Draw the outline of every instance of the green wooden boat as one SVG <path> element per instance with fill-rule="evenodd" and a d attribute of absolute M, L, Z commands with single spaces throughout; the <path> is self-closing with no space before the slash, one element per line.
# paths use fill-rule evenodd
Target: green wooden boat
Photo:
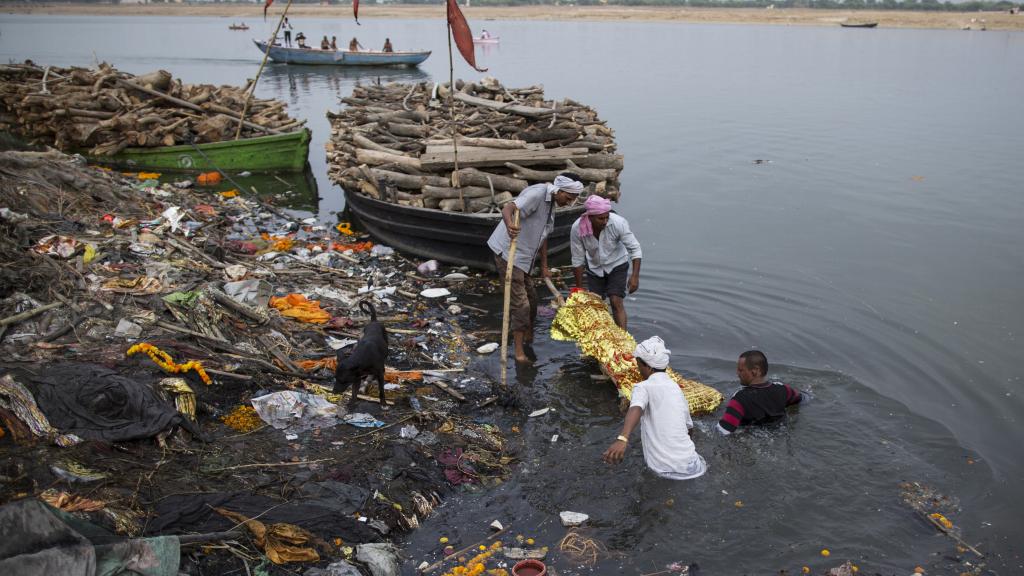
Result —
<path fill-rule="evenodd" d="M 306 167 L 311 131 L 304 128 L 295 132 L 211 143 L 145 148 L 128 148 L 113 156 L 89 157 L 96 163 L 111 164 L 136 170 L 178 171 L 211 171 L 217 169 L 235 171 L 270 172 L 300 172 Z"/>

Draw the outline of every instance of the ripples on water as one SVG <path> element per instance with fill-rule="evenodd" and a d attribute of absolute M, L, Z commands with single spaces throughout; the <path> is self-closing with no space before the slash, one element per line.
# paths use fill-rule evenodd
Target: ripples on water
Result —
<path fill-rule="evenodd" d="M 487 27 L 503 37 L 501 46 L 479 52 L 479 60 L 508 85 L 544 84 L 549 96 L 572 97 L 594 106 L 614 129 L 626 161 L 619 211 L 630 220 L 645 249 L 641 291 L 627 302 L 631 329 L 640 338 L 656 333 L 668 340 L 677 370 L 729 393 L 735 388 L 734 358 L 746 348 L 763 347 L 773 365 L 772 374 L 814 395 L 785 425 L 728 439 L 714 433 L 714 418 L 697 419 L 696 444 L 711 468 L 700 480 L 675 483 L 648 477 L 637 441 L 622 466 L 609 470 L 599 457 L 622 423 L 609 386 L 592 382 L 572 346 L 540 339 L 541 366 L 519 378 L 533 405 L 558 408 L 543 419 L 499 421 L 503 429 L 522 425 L 523 463 L 508 484 L 484 495 L 457 494 L 409 538 L 414 555 L 434 551 L 439 532 L 468 544 L 495 518 L 549 546 L 563 536 L 556 512 L 570 508 L 592 515 L 592 533 L 620 554 L 594 573 L 655 572 L 671 561 L 699 562 L 711 574 L 766 573 L 857 560 L 879 571 L 901 573 L 952 547 L 897 502 L 899 481 L 922 481 L 959 498 L 965 509 L 956 520 L 971 542 L 983 542 L 1007 573 L 1022 573 L 1021 441 L 1020 333 L 1024 328 L 1024 305 L 1019 286 L 1024 270 L 1023 119 L 1024 34 L 1016 33 L 628 23 L 495 22 Z M 166 68 L 189 82 L 244 84 L 255 72 L 259 54 L 250 39 L 268 35 L 255 7 L 249 33 L 228 33 L 226 18 L 117 18 L 0 16 L 0 57 L 58 65 L 92 65 L 94 56 L 135 74 Z M 345 20 L 302 19 L 294 23 L 309 36 L 356 34 L 369 47 L 389 36 L 400 46 L 435 50 L 421 71 L 360 71 L 270 65 L 257 95 L 283 99 L 313 130 L 310 164 L 320 194 L 319 217 L 328 222 L 344 204 L 339 190 L 328 183 L 322 148 L 330 133 L 325 115 L 356 82 L 445 80 L 448 70 L 442 21 L 366 21 L 358 30 Z M 833 549 L 835 563 L 815 560 L 823 547 Z"/>

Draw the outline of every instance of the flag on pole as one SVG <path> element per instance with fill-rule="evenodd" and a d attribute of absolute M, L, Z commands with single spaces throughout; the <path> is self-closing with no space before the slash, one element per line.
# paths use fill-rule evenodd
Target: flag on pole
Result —
<path fill-rule="evenodd" d="M 456 0 L 447 0 L 447 15 L 449 27 L 453 38 L 461 54 L 468 64 L 472 66 L 477 72 L 486 72 L 488 69 L 481 69 L 476 66 L 474 48 L 471 31 L 468 24 L 458 5 Z"/>
<path fill-rule="evenodd" d="M 264 18 L 266 22 L 268 8 L 270 7 L 273 1 L 274 0 L 266 0 L 264 8 Z"/>
<path fill-rule="evenodd" d="M 353 11 L 356 24 L 359 25 L 358 16 L 359 0 L 353 0 Z"/>

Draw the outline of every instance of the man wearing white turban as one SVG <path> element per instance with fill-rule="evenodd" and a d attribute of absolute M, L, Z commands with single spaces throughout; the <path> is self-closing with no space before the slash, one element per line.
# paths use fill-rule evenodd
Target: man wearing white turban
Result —
<path fill-rule="evenodd" d="M 564 206 L 575 200 L 583 190 L 580 177 L 572 173 L 562 173 L 550 184 L 544 183 L 533 185 L 523 189 L 513 202 L 506 203 L 502 210 L 502 219 L 488 240 L 488 245 L 495 255 L 495 264 L 501 280 L 505 280 L 508 256 L 512 238 L 518 238 L 511 284 L 510 326 L 513 336 L 515 348 L 515 359 L 519 362 L 530 362 L 525 350 L 533 340 L 533 327 L 538 300 L 532 281 L 531 274 L 536 258 L 539 253 L 541 274 L 545 277 L 549 276 L 547 261 L 547 237 L 554 228 L 555 205 Z M 513 216 L 518 210 L 520 217 L 518 226 L 514 225 Z"/>
<path fill-rule="evenodd" d="M 665 373 L 671 354 L 660 337 L 654 336 L 637 345 L 634 354 L 643 381 L 633 385 L 631 402 L 621 433 L 603 455 L 603 459 L 610 464 L 616 464 L 622 461 L 631 433 L 637 424 L 641 424 L 643 452 L 647 466 L 658 475 L 668 479 L 683 480 L 697 478 L 706 472 L 707 464 L 697 452 L 689 434 L 693 424 L 686 398 L 678 384 Z"/>

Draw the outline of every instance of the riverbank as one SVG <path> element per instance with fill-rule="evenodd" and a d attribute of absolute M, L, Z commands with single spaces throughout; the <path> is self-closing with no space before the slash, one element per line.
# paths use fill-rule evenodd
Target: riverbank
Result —
<path fill-rule="evenodd" d="M 796 26 L 835 26 L 841 23 L 877 22 L 880 28 L 959 29 L 967 27 L 978 30 L 982 25 L 989 30 L 1024 30 L 1024 15 L 1004 12 L 950 12 L 790 9 L 716 8 L 613 6 L 504 6 L 500 7 L 469 7 L 462 9 L 471 22 L 491 20 L 594 21 L 675 22 L 729 24 L 754 24 Z M 10 14 L 43 14 L 117 16 L 194 16 L 257 20 L 262 15 L 259 6 L 228 4 L 192 5 L 170 4 L 102 4 L 34 4 L 4 6 L 4 12 Z M 440 7 L 419 5 L 368 5 L 361 11 L 360 18 L 418 19 L 439 17 L 444 14 Z M 302 6 L 292 6 L 289 13 L 296 17 L 315 18 L 351 18 L 351 6 Z"/>

